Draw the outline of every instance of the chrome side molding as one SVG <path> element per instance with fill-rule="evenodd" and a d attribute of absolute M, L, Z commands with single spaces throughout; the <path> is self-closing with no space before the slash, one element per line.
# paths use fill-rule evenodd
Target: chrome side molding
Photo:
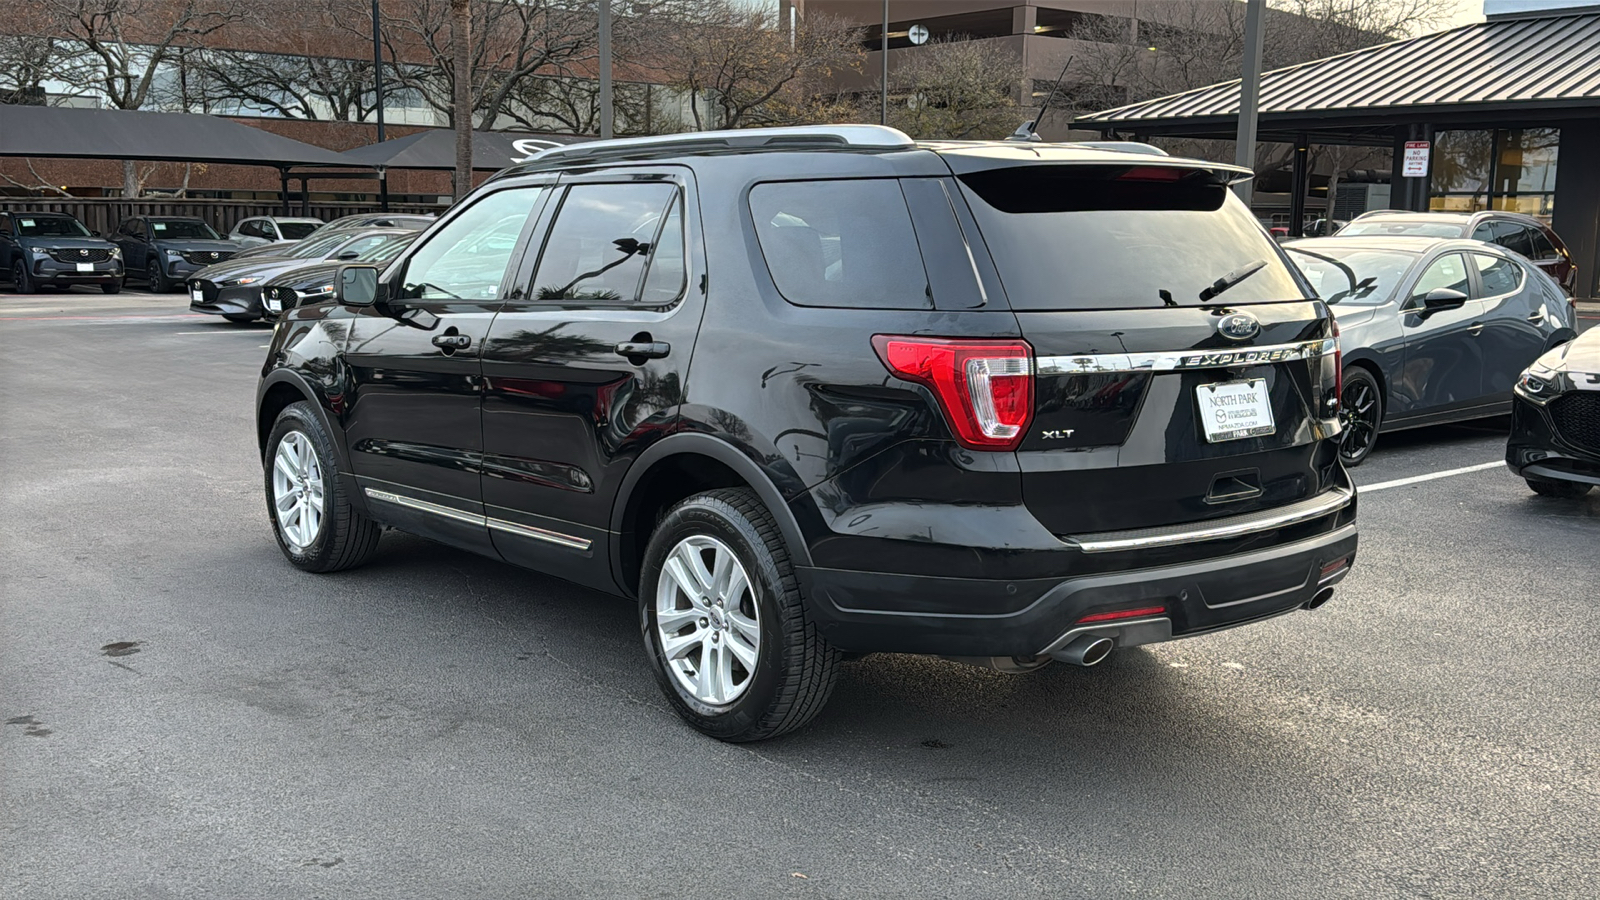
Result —
<path fill-rule="evenodd" d="M 1098 553 L 1162 547 L 1242 536 L 1296 524 L 1330 514 L 1349 505 L 1354 497 L 1354 491 L 1346 488 L 1335 488 L 1316 497 L 1280 508 L 1188 525 L 1077 535 L 1062 539 L 1067 545 L 1086 553 Z"/>
<path fill-rule="evenodd" d="M 1312 359 L 1334 352 L 1336 342 L 1330 338 L 1309 341 L 1230 350 L 1094 354 L 1036 357 L 1035 372 L 1045 375 L 1160 372 L 1223 368 L 1270 364 L 1293 360 Z"/>
<path fill-rule="evenodd" d="M 554 544 L 571 549 L 586 551 L 593 545 L 589 540 L 549 530 L 480 515 L 366 486 L 363 491 L 368 498 L 447 518 L 465 523 L 496 530 L 522 537 Z"/>

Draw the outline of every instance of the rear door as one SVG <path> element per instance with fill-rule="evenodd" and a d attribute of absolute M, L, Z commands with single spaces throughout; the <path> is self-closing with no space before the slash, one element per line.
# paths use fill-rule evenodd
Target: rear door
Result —
<path fill-rule="evenodd" d="M 1337 460 L 1331 317 L 1251 214 L 1226 187 L 1229 174 L 1151 160 L 1147 163 L 1043 165 L 964 172 L 953 166 L 1035 360 L 1035 417 L 1019 449 L 1025 501 L 1037 518 L 1060 535 L 1144 528 L 1236 515 L 1299 501 L 1346 482 Z"/>
<path fill-rule="evenodd" d="M 612 590 L 609 562 L 610 520 L 616 495 L 632 461 L 655 440 L 668 435 L 677 418 L 704 304 L 703 261 L 693 183 L 687 168 L 663 167 L 564 178 L 527 253 L 517 286 L 494 321 L 484 349 L 484 503 L 493 542 L 505 559 L 582 583 Z"/>
<path fill-rule="evenodd" d="M 1469 258 L 1477 292 L 1483 304 L 1484 327 L 1480 336 L 1485 362 L 1482 375 L 1483 402 L 1502 402 L 1511 400 L 1512 389 L 1521 373 L 1543 353 L 1556 326 L 1547 315 L 1543 293 L 1528 283 L 1531 270 L 1523 270 L 1525 264 L 1500 254 L 1471 252 Z"/>

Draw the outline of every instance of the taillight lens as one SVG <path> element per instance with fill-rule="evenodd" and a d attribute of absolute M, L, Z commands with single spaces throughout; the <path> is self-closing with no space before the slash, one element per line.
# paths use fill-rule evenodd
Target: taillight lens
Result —
<path fill-rule="evenodd" d="M 1331 336 L 1323 342 L 1317 363 L 1318 373 L 1318 389 L 1321 393 L 1323 407 L 1319 412 L 1319 418 L 1331 418 L 1338 414 L 1342 400 L 1342 353 L 1339 328 L 1336 321 L 1331 321 Z"/>
<path fill-rule="evenodd" d="M 1342 404 L 1342 349 L 1340 337 L 1340 330 L 1336 320 L 1330 321 L 1334 347 L 1335 389 L 1335 397 Z"/>
<path fill-rule="evenodd" d="M 961 340 L 879 335 L 872 338 L 874 349 L 891 372 L 899 378 L 924 385 L 933 392 L 959 443 L 969 448 L 987 450 L 1013 449 L 1021 443 L 1033 410 L 1032 348 L 1024 341 Z"/>

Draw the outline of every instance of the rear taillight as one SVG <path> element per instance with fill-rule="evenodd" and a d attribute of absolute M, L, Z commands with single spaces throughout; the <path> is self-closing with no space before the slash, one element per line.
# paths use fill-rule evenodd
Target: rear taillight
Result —
<path fill-rule="evenodd" d="M 1342 404 L 1342 349 L 1340 337 L 1340 330 L 1336 320 L 1330 321 L 1333 344 L 1333 351 L 1335 374 L 1335 398 Z"/>
<path fill-rule="evenodd" d="M 879 357 L 896 377 L 926 386 L 934 394 L 959 443 L 972 449 L 993 450 L 1015 449 L 1022 441 L 1033 407 L 1032 349 L 1025 341 L 963 340 L 877 335 L 871 340 Z"/>
<path fill-rule="evenodd" d="M 1337 321 L 1331 321 L 1330 337 L 1323 341 L 1320 350 L 1313 367 L 1316 372 L 1318 382 L 1317 389 L 1321 399 L 1317 417 L 1325 419 L 1332 418 L 1338 414 L 1342 401 L 1342 350 Z"/>

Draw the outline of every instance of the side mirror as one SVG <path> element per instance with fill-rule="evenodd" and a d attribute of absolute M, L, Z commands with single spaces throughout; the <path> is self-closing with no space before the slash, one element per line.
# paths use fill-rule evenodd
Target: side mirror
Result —
<path fill-rule="evenodd" d="M 1463 306 L 1468 300 L 1468 296 L 1460 291 L 1448 288 L 1437 288 L 1428 292 L 1424 298 L 1424 309 L 1431 312 L 1459 308 Z"/>
<path fill-rule="evenodd" d="M 374 266 L 360 265 L 344 265 L 339 267 L 335 279 L 335 299 L 341 306 L 364 307 L 372 306 L 380 300 L 379 293 L 378 269 Z"/>

